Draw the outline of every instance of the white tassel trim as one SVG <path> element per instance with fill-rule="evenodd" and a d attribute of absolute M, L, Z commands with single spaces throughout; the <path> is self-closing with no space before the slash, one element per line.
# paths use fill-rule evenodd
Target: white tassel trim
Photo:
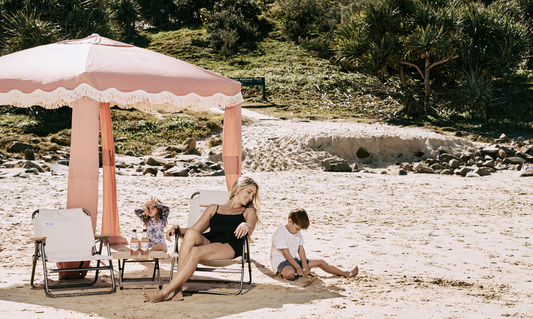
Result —
<path fill-rule="evenodd" d="M 170 112 L 177 111 L 182 109 L 197 110 L 207 110 L 214 107 L 219 108 L 234 107 L 243 102 L 242 93 L 231 96 L 227 96 L 221 93 L 217 93 L 206 98 L 195 93 L 190 93 L 184 96 L 178 96 L 166 91 L 158 93 L 149 93 L 141 90 L 125 93 L 113 88 L 108 89 L 104 91 L 99 91 L 87 84 L 81 84 L 73 90 L 68 90 L 62 87 L 50 92 L 46 92 L 39 89 L 27 94 L 17 90 L 13 90 L 6 93 L 0 93 L 0 105 L 11 105 L 21 107 L 30 107 L 34 105 L 39 105 L 45 108 L 53 109 L 65 106 L 72 106 L 73 102 L 83 97 L 87 97 L 95 100 L 99 102 L 110 103 L 111 106 L 117 105 L 122 108 L 136 108 L 143 111 L 153 111 L 158 110 Z"/>

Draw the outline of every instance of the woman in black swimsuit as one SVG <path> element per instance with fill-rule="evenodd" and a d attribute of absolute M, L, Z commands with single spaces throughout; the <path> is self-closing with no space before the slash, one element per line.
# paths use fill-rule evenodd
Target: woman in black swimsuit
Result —
<path fill-rule="evenodd" d="M 177 273 L 171 282 L 161 290 L 149 293 L 143 292 L 144 300 L 150 302 L 157 302 L 165 300 L 170 293 L 174 292 L 173 300 L 182 300 L 182 286 L 192 275 L 196 269 L 198 263 L 222 259 L 231 259 L 242 254 L 242 241 L 244 236 L 251 235 L 255 228 L 258 220 L 259 206 L 259 187 L 253 179 L 243 176 L 236 181 L 231 190 L 229 202 L 223 205 L 210 205 L 195 224 L 191 228 L 178 230 L 180 237 L 183 236 L 183 240 L 179 250 Z M 174 235 L 174 227 L 167 232 L 167 238 Z M 204 234 L 209 227 L 209 232 Z"/>

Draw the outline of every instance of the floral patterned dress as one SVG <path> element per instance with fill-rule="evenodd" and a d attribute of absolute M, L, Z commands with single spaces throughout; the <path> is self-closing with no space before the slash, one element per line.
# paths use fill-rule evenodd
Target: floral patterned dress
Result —
<path fill-rule="evenodd" d="M 161 243 L 165 246 L 165 250 L 167 250 L 167 245 L 165 239 L 165 224 L 169 214 L 169 207 L 156 203 L 155 207 L 162 210 L 161 216 L 159 219 L 155 218 L 149 218 L 148 222 L 147 222 L 142 209 L 136 209 L 134 212 L 142 221 L 146 226 L 149 242 L 149 248 L 153 247 L 156 243 Z"/>

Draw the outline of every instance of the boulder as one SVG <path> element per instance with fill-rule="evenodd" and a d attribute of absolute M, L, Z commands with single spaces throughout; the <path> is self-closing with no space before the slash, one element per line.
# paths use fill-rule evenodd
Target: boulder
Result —
<path fill-rule="evenodd" d="M 440 174 L 443 175 L 452 175 L 454 174 L 454 170 L 452 169 L 445 169 L 441 171 Z"/>
<path fill-rule="evenodd" d="M 533 169 L 528 169 L 521 171 L 520 177 L 529 177 L 533 176 Z"/>
<path fill-rule="evenodd" d="M 191 138 L 189 138 L 183 143 L 183 147 L 182 148 L 184 153 L 190 153 L 196 150 L 196 140 Z"/>
<path fill-rule="evenodd" d="M 34 147 L 30 144 L 28 144 L 23 142 L 15 141 L 7 148 L 7 151 L 13 153 L 22 153 L 27 149 L 31 149 Z"/>
<path fill-rule="evenodd" d="M 175 166 L 165 171 L 164 176 L 187 177 L 185 176 L 188 176 L 188 169 L 184 167 L 181 167 Z"/>
<path fill-rule="evenodd" d="M 35 156 L 34 152 L 32 148 L 28 148 L 24 150 L 24 158 L 27 160 L 32 161 L 30 160 L 35 160 Z"/>
<path fill-rule="evenodd" d="M 480 175 L 472 171 L 468 172 L 465 176 L 466 177 L 480 177 Z"/>
<path fill-rule="evenodd" d="M 497 152 L 496 156 L 502 159 L 505 159 L 507 157 L 507 153 L 502 149 L 501 149 Z"/>
<path fill-rule="evenodd" d="M 147 167 L 143 169 L 142 172 L 143 175 L 150 174 L 154 176 L 157 176 L 158 171 L 157 168 L 151 167 Z"/>
<path fill-rule="evenodd" d="M 53 163 L 50 165 L 50 169 L 51 175 L 68 175 L 68 171 L 69 167 L 67 165 L 63 165 L 58 163 Z"/>
<path fill-rule="evenodd" d="M 490 172 L 488 168 L 486 167 L 479 167 L 475 169 L 472 171 L 480 176 L 485 176 L 490 175 Z"/>
<path fill-rule="evenodd" d="M 457 161 L 462 162 L 462 161 L 459 157 L 452 154 L 446 153 L 444 153 L 439 156 L 441 157 L 443 161 L 448 163 L 452 160 L 456 160 Z"/>
<path fill-rule="evenodd" d="M 502 164 L 521 164 L 525 163 L 525 159 L 524 159 L 520 157 L 506 157 L 502 162 Z"/>
<path fill-rule="evenodd" d="M 453 168 L 459 168 L 461 165 L 461 161 L 457 159 L 454 158 L 449 161 L 449 165 Z"/>
<path fill-rule="evenodd" d="M 352 172 L 352 168 L 350 166 L 345 160 L 341 159 L 336 159 L 330 158 L 323 161 L 322 162 L 322 167 L 324 171 L 337 172 Z"/>
<path fill-rule="evenodd" d="M 152 157 L 148 157 L 145 162 L 149 165 L 152 166 L 162 166 L 166 164 L 167 164 L 167 160 L 162 158 Z"/>
<path fill-rule="evenodd" d="M 435 172 L 434 170 L 429 167 L 426 166 L 421 163 L 416 163 L 413 167 L 415 171 L 419 172 L 420 173 L 434 174 Z"/>
<path fill-rule="evenodd" d="M 454 172 L 454 174 L 459 175 L 465 177 L 468 173 L 470 170 L 467 168 L 465 167 L 461 167 L 463 168 L 456 169 Z"/>

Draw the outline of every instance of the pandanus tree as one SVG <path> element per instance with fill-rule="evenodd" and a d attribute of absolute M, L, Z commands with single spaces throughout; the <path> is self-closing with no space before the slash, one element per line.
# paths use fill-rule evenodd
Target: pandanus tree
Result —
<path fill-rule="evenodd" d="M 401 86 L 404 96 L 404 105 L 406 113 L 415 116 L 431 113 L 430 102 L 430 70 L 438 65 L 445 63 L 456 57 L 454 53 L 454 40 L 455 32 L 450 28 L 449 17 L 445 14 L 442 4 L 436 8 L 413 0 L 385 0 L 375 3 L 370 3 L 366 6 L 349 22 L 340 26 L 338 34 L 338 42 L 339 62 L 361 71 L 372 74 L 384 79 L 388 70 L 394 70 L 399 73 Z M 407 83 L 405 73 L 405 67 L 414 67 L 423 79 L 425 88 L 425 96 L 423 104 L 418 103 L 414 100 L 412 92 Z"/>
<path fill-rule="evenodd" d="M 413 62 L 404 61 L 400 61 L 401 64 L 413 67 L 417 70 L 424 82 L 424 86 L 425 96 L 422 110 L 416 113 L 427 114 L 432 113 L 430 103 L 430 96 L 431 92 L 430 85 L 430 70 L 435 67 L 458 57 L 455 53 L 454 43 L 453 39 L 449 34 L 445 32 L 443 27 L 438 27 L 433 25 L 429 25 L 425 27 L 418 26 L 412 34 L 408 38 L 405 46 L 406 50 L 405 54 L 406 60 L 414 60 L 418 58 L 422 61 L 422 67 Z"/>

